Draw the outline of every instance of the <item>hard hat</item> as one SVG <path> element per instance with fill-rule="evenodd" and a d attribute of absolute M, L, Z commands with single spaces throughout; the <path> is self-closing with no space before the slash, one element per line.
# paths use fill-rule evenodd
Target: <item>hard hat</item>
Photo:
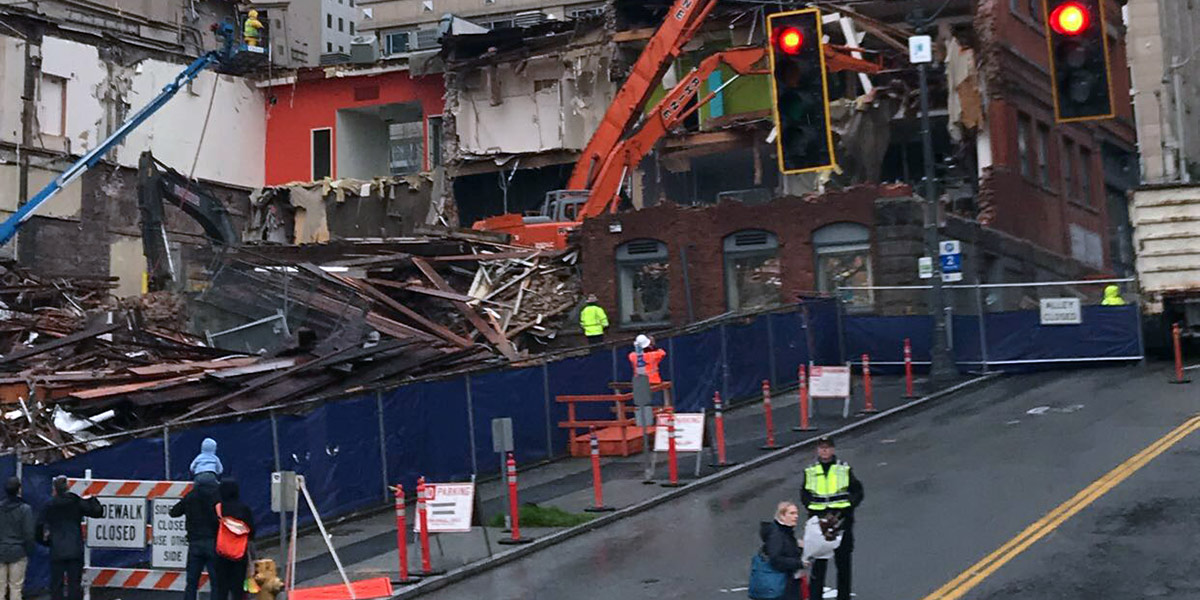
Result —
<path fill-rule="evenodd" d="M 257 18 L 259 14 L 257 10 L 253 9 L 251 9 L 248 14 L 250 18 Z"/>
<path fill-rule="evenodd" d="M 634 345 L 635 345 L 635 348 L 644 349 L 650 346 L 651 342 L 649 337 L 643 334 L 641 334 L 636 337 Z"/>
<path fill-rule="evenodd" d="M 589 294 L 586 298 L 586 302 L 591 303 L 598 303 L 598 298 L 596 294 Z"/>

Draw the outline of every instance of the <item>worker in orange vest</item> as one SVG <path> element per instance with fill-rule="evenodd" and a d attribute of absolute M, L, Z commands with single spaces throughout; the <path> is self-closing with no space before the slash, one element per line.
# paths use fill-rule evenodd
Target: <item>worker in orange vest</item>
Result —
<path fill-rule="evenodd" d="M 662 383 L 659 366 L 666 355 L 666 350 L 654 347 L 654 338 L 646 335 L 639 335 L 635 340 L 633 352 L 628 355 L 634 374 L 647 374 L 649 383 L 654 384 Z"/>

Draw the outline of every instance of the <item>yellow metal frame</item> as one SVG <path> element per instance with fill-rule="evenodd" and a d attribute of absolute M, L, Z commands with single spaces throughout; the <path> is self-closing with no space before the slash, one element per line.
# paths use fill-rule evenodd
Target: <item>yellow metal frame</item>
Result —
<path fill-rule="evenodd" d="M 833 143 L 829 104 L 829 95 L 821 14 L 818 8 L 804 9 L 770 14 L 767 19 L 768 51 L 771 75 L 770 79 L 772 98 L 771 106 L 776 130 L 776 146 L 778 167 L 781 173 L 786 174 L 804 173 L 837 169 L 837 159 Z M 774 31 L 773 22 L 776 18 L 788 17 L 808 13 L 815 14 L 817 49 L 820 62 L 820 72 L 823 96 L 826 139 L 830 161 L 827 165 L 801 169 L 785 170 L 784 165 L 782 142 L 782 129 L 778 106 L 778 90 L 775 76 L 776 52 L 773 36 Z"/>
<path fill-rule="evenodd" d="M 1044 31 L 1047 44 L 1053 102 L 1056 123 L 1069 123 L 1111 119 L 1116 116 L 1115 105 L 1115 97 L 1113 87 L 1113 76 L 1109 49 L 1105 11 L 1106 0 L 1097 0 L 1097 5 L 1099 16 L 1101 37 L 1106 73 L 1106 84 L 1110 110 L 1108 114 L 1068 118 L 1063 118 L 1059 111 L 1058 86 L 1052 37 L 1052 27 L 1050 23 L 1050 0 L 1042 0 Z"/>

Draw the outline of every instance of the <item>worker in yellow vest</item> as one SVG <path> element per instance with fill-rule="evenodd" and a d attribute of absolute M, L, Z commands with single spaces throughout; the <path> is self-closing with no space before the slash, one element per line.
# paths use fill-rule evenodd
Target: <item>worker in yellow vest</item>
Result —
<path fill-rule="evenodd" d="M 587 296 L 586 303 L 580 314 L 580 325 L 589 345 L 603 343 L 605 329 L 610 325 L 605 310 L 598 303 L 597 295 L 591 294 Z"/>
<path fill-rule="evenodd" d="M 842 541 L 834 553 L 834 562 L 837 569 L 837 600 L 851 600 L 851 556 L 854 544 L 853 528 L 854 520 L 854 510 L 862 501 L 865 495 L 862 484 L 854 475 L 849 465 L 836 457 L 833 439 L 824 435 L 817 443 L 817 461 L 806 468 L 801 493 L 802 504 L 807 508 L 810 516 L 822 516 L 831 511 L 841 513 Z M 809 598 L 824 598 L 824 584 L 829 559 L 814 559 L 809 579 L 810 591 Z"/>
<path fill-rule="evenodd" d="M 261 31 L 264 27 L 262 23 L 258 18 L 258 10 L 250 10 L 244 24 L 243 32 L 245 44 L 250 47 L 254 47 L 258 46 L 261 35 Z"/>

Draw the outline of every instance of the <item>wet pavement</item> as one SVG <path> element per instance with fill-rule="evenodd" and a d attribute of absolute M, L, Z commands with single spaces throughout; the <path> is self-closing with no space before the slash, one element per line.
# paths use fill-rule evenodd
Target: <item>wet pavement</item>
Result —
<path fill-rule="evenodd" d="M 1148 367 L 1120 367 L 1008 377 L 839 441 L 839 457 L 849 461 L 866 487 L 866 500 L 856 516 L 855 590 L 857 599 L 923 599 L 1100 477 L 1200 411 L 1200 388 L 1166 384 L 1168 369 L 1153 364 Z M 434 599 L 705 599 L 744 598 L 749 559 L 758 548 L 757 523 L 770 517 L 777 501 L 797 498 L 800 473 L 808 453 L 751 471 L 427 595 Z M 1200 434 L 1191 434 L 972 587 L 957 589 L 951 598 L 1195 598 L 1200 587 L 1200 555 L 1191 549 L 1200 529 L 1200 504 L 1192 499 L 1194 473 L 1200 464 Z"/>
<path fill-rule="evenodd" d="M 390 511 L 330 526 L 330 535 L 352 580 L 381 576 L 398 576 L 394 513 Z M 579 512 L 593 503 L 590 463 L 587 459 L 567 459 L 521 471 L 519 501 Z M 513 549 L 497 542 L 508 535 L 495 528 L 475 528 L 471 533 L 436 535 L 430 545 L 434 570 L 451 570 Z M 637 455 L 626 458 L 605 458 L 602 466 L 606 506 L 627 507 L 665 492 L 663 486 L 644 484 L 643 456 Z M 761 401 L 750 401 L 726 412 L 727 452 L 730 461 L 741 462 L 764 454 L 765 422 Z M 297 581 L 301 586 L 332 584 L 341 580 L 319 535 L 303 535 L 299 541 Z M 792 432 L 800 421 L 798 395 L 794 390 L 773 395 L 773 418 L 777 447 L 818 436 L 820 431 Z M 841 418 L 842 400 L 822 399 L 816 407 L 812 423 L 825 432 L 863 419 L 859 413 L 865 406 L 860 380 L 856 378 L 849 419 Z M 875 377 L 873 400 L 878 411 L 905 404 L 903 381 L 898 377 Z M 503 513 L 507 508 L 501 487 L 493 479 L 479 484 L 484 520 Z M 682 454 L 679 468 L 681 481 L 695 480 L 696 454 Z M 667 478 L 666 453 L 658 453 L 654 479 L 662 482 Z M 707 452 L 700 457 L 701 477 L 715 472 L 710 464 L 716 460 Z M 523 536 L 544 537 L 558 529 L 533 529 L 522 525 Z M 410 546 L 410 571 L 415 573 L 420 565 L 415 540 Z M 926 391 L 926 381 L 917 379 L 916 393 Z M 414 512 L 411 504 L 408 509 L 410 528 Z"/>

